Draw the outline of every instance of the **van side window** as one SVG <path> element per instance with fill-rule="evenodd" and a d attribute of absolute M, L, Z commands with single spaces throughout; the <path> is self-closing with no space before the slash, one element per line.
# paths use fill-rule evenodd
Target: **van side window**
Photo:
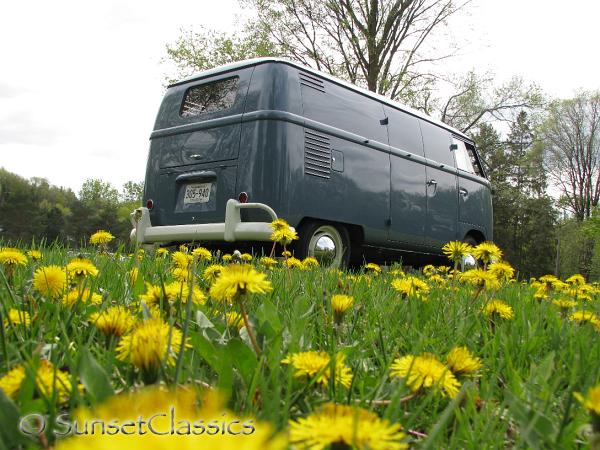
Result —
<path fill-rule="evenodd" d="M 423 143 L 419 127 L 417 118 L 400 110 L 384 105 L 385 113 L 389 120 L 388 125 L 389 144 L 392 147 L 418 155 L 423 156 Z"/>
<path fill-rule="evenodd" d="M 453 167 L 454 165 L 454 159 L 451 149 L 450 151 L 451 139 L 451 135 L 448 131 L 429 122 L 423 120 L 419 120 L 424 144 L 426 157 L 442 164 Z"/>
<path fill-rule="evenodd" d="M 483 170 L 482 166 L 478 158 L 477 154 L 473 145 L 469 143 L 465 143 L 466 149 L 470 160 L 474 170 L 474 173 L 480 177 L 485 178 L 485 174 Z"/>
<path fill-rule="evenodd" d="M 238 89 L 238 83 L 239 77 L 236 77 L 191 87 L 186 92 L 180 110 L 180 116 L 186 118 L 195 117 L 206 113 L 210 113 L 230 108 L 234 103 Z"/>
<path fill-rule="evenodd" d="M 475 172 L 471 159 L 468 153 L 464 142 L 460 140 L 453 138 L 453 144 L 457 147 L 454 151 L 456 166 L 459 170 L 474 174 Z"/>

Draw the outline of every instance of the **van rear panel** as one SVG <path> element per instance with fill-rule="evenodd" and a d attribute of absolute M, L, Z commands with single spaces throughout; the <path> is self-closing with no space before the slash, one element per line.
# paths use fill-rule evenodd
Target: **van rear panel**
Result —
<path fill-rule="evenodd" d="M 151 138 L 150 151 L 146 181 L 146 199 L 153 199 L 154 207 L 150 214 L 153 225 L 165 225 L 222 222 L 225 212 L 225 206 L 228 199 L 237 197 L 236 187 L 242 118 L 253 67 L 232 71 L 170 87 L 162 103 Z"/>

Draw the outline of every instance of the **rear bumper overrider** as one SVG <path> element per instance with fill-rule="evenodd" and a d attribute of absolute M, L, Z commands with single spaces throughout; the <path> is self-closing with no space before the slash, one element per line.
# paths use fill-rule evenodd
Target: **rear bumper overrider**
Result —
<path fill-rule="evenodd" d="M 229 199 L 226 204 L 225 221 L 221 223 L 195 224 L 160 226 L 152 226 L 149 211 L 146 207 L 140 207 L 130 214 L 133 227 L 130 236 L 132 242 L 139 244 L 150 244 L 170 242 L 195 241 L 224 241 L 228 242 L 243 241 L 269 241 L 273 231 L 269 222 L 241 222 L 240 210 L 245 208 L 265 210 L 270 216 L 272 220 L 276 220 L 277 216 L 274 210 L 266 204 L 258 203 L 241 203 L 234 199 Z"/>

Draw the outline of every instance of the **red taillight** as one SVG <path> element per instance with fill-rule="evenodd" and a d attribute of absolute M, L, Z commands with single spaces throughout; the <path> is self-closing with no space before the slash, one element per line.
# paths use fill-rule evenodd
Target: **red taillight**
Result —
<path fill-rule="evenodd" d="M 152 199 L 148 199 L 146 205 L 147 209 L 152 210 L 154 205 L 153 201 Z"/>
<path fill-rule="evenodd" d="M 249 198 L 247 193 L 245 192 L 241 192 L 238 197 L 239 202 L 242 203 L 247 203 Z"/>

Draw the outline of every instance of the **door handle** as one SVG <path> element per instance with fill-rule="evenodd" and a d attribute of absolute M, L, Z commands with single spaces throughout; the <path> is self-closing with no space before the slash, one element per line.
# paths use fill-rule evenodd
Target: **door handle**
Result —
<path fill-rule="evenodd" d="M 194 159 L 198 160 L 203 158 L 204 157 L 200 154 L 191 154 L 189 157 L 193 159 Z"/>
<path fill-rule="evenodd" d="M 459 191 L 461 195 L 466 197 L 468 195 L 468 191 L 464 188 L 460 188 Z"/>
<path fill-rule="evenodd" d="M 433 179 L 432 179 L 427 182 L 427 186 L 437 186 L 437 181 Z"/>

